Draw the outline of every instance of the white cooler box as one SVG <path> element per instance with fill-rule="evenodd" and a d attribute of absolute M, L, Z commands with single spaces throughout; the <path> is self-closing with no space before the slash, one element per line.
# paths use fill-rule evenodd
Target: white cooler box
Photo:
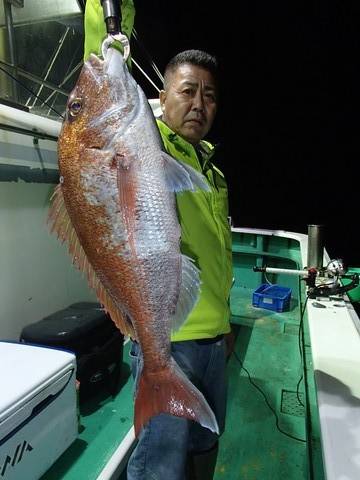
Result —
<path fill-rule="evenodd" d="M 76 368 L 76 357 L 71 353 L 59 350 L 17 343 L 0 342 L 0 480 L 38 480 L 76 438 L 78 433 L 77 402 L 75 382 Z"/>

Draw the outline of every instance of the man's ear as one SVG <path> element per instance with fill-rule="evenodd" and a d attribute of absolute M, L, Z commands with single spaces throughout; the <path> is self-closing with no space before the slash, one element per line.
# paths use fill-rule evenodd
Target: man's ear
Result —
<path fill-rule="evenodd" d="M 163 112 L 165 109 L 166 93 L 166 91 L 165 90 L 161 90 L 159 94 L 159 97 L 161 109 Z"/>

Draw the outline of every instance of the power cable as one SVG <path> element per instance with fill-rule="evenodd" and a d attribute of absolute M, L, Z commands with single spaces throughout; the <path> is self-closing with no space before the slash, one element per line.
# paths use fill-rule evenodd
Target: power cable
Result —
<path fill-rule="evenodd" d="M 244 370 L 248 377 L 250 383 L 260 392 L 264 399 L 268 407 L 271 411 L 275 417 L 276 421 L 276 426 L 279 431 L 284 435 L 292 439 L 303 443 L 307 443 L 305 439 L 302 439 L 291 434 L 290 434 L 282 429 L 279 425 L 279 419 L 277 414 L 275 410 L 271 405 L 268 400 L 265 394 L 259 386 L 253 381 L 249 372 L 244 366 L 243 363 L 235 351 L 233 353 L 235 357 L 240 364 L 242 369 Z"/>

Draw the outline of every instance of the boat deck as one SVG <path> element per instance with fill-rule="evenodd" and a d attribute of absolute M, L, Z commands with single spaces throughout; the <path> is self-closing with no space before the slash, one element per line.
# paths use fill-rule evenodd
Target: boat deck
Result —
<path fill-rule="evenodd" d="M 311 416 L 311 404 L 315 404 L 314 388 L 309 379 L 300 383 L 299 396 L 304 406 L 298 402 L 297 385 L 303 371 L 299 347 L 299 324 L 300 318 L 298 301 L 293 299 L 289 312 L 278 313 L 253 307 L 251 303 L 252 290 L 244 288 L 235 288 L 232 297 L 232 322 L 236 337 L 235 351 L 228 362 L 229 387 L 227 421 L 227 428 L 221 439 L 219 456 L 216 469 L 215 480 L 262 480 L 284 478 L 299 480 L 310 478 L 323 479 L 323 475 L 319 442 L 319 433 L 316 429 L 316 414 L 310 430 L 307 424 L 306 405 Z M 69 480 L 83 478 L 96 480 L 132 424 L 132 396 L 133 382 L 131 378 L 128 353 L 129 345 L 124 347 L 123 384 L 119 394 L 113 398 L 105 393 L 81 406 L 81 425 L 79 437 L 74 443 L 42 478 L 46 480 L 64 479 Z M 276 428 L 276 419 L 261 393 L 254 384 L 262 390 L 278 417 L 280 429 L 297 439 L 289 437 Z M 119 478 L 126 480 L 125 471 Z M 251 381 L 242 366 L 250 373 Z"/>
<path fill-rule="evenodd" d="M 316 399 L 307 317 L 306 312 L 300 329 L 301 313 L 304 308 L 305 286 L 298 277 L 280 274 L 266 276 L 253 272 L 253 265 L 261 266 L 265 264 L 281 268 L 302 268 L 299 243 L 292 239 L 246 233 L 235 233 L 233 247 L 234 285 L 231 292 L 232 325 L 236 336 L 235 350 L 228 362 L 229 391 L 226 430 L 221 438 L 215 480 L 274 480 L 285 478 L 291 480 L 324 479 L 318 411 Z M 86 480 L 126 479 L 126 457 L 114 474 L 104 474 L 103 470 L 132 426 L 133 410 L 133 381 L 130 373 L 129 348 L 128 344 L 124 347 L 122 389 L 113 399 L 107 392 L 81 406 L 81 427 L 78 439 L 73 444 L 41 479 L 44 480 Z M 292 288 L 292 297 L 289 310 L 281 313 L 252 306 L 252 293 L 264 280 Z"/>
<path fill-rule="evenodd" d="M 278 313 L 250 306 L 252 291 L 246 289 L 238 290 L 233 293 L 233 314 L 232 321 L 237 337 L 234 353 L 228 363 L 229 385 L 229 395 L 227 415 L 227 427 L 221 439 L 219 455 L 216 470 L 215 480 L 269 480 L 284 478 L 295 480 L 313 478 L 320 480 L 324 478 L 319 437 L 314 386 L 311 381 L 312 373 L 306 381 L 302 380 L 297 395 L 297 385 L 303 372 L 302 358 L 299 347 L 299 334 L 300 314 L 298 301 L 293 301 L 289 312 Z M 306 408 L 313 419 L 310 427 L 306 413 Z M 278 420 L 278 426 L 284 433 L 278 431 L 276 418 L 270 407 L 275 410 Z M 311 368 L 311 361 L 309 357 L 307 368 Z M 261 388 L 262 394 L 255 386 Z"/>

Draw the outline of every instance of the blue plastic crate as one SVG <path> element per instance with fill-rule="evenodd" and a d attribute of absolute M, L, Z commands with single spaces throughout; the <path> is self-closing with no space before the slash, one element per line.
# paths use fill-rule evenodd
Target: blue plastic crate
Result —
<path fill-rule="evenodd" d="M 253 306 L 267 309 L 279 312 L 285 311 L 289 309 L 292 290 L 291 288 L 284 287 L 276 284 L 272 285 L 266 283 L 259 286 L 253 293 L 253 298 L 252 302 Z"/>

